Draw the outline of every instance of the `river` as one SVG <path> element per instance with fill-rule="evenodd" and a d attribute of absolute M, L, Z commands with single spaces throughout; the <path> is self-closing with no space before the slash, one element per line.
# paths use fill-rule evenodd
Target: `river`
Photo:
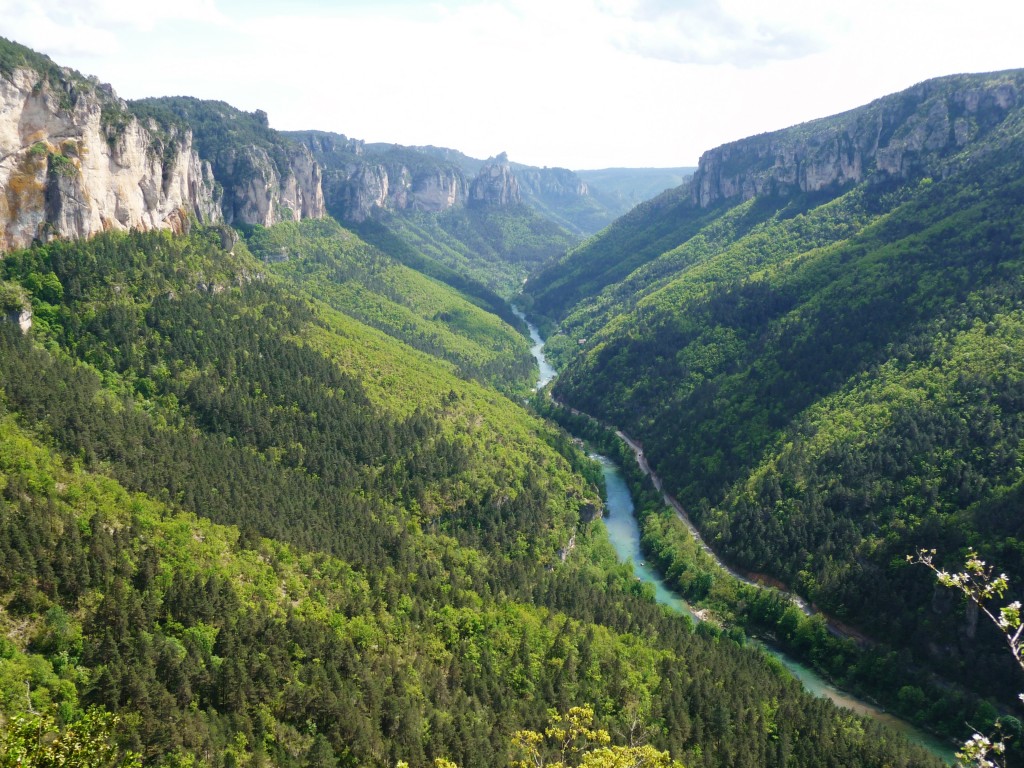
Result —
<path fill-rule="evenodd" d="M 656 601 L 695 619 L 699 620 L 685 600 L 668 587 L 653 567 L 647 565 L 640 547 L 641 535 L 631 494 L 618 466 L 606 456 L 591 454 L 601 464 L 606 490 L 606 516 L 604 522 L 611 542 L 621 563 L 631 561 L 636 579 L 653 585 Z M 814 671 L 762 641 L 756 641 L 766 652 L 780 661 L 813 695 L 828 698 L 838 705 L 881 722 L 904 734 L 911 741 L 921 745 L 950 765 L 956 762 L 954 750 L 942 742 L 905 721 L 873 705 L 836 688 Z M 530 351 L 538 361 L 540 373 L 537 390 L 547 384 L 557 374 L 544 357 L 542 340 L 537 329 L 515 306 L 514 313 L 527 323 L 534 344 Z M 701 541 L 702 546 L 717 560 L 717 556 Z M 700 537 L 690 525 L 691 533 Z M 641 451 L 637 460 L 644 460 Z"/>
<path fill-rule="evenodd" d="M 539 390 L 556 377 L 557 373 L 553 367 L 547 361 L 543 351 L 544 341 L 541 337 L 538 328 L 528 320 L 525 314 L 516 305 L 511 305 L 513 314 L 527 324 L 532 344 L 530 351 L 538 363 L 539 369 L 538 382 L 535 389 Z"/>

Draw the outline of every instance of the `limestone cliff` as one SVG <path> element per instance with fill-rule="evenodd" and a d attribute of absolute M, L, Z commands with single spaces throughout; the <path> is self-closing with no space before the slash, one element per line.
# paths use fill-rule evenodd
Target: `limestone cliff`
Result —
<path fill-rule="evenodd" d="M 828 118 L 726 144 L 703 154 L 692 184 L 693 201 L 704 207 L 722 199 L 809 192 L 860 182 L 872 175 L 906 178 L 916 175 L 940 175 L 966 146 L 991 132 L 1022 100 L 1024 92 L 1024 70 L 989 75 L 959 75 L 927 81 L 902 92 L 882 98 L 863 107 Z"/>
<path fill-rule="evenodd" d="M 563 168 L 543 168 L 511 163 L 505 154 L 486 161 L 470 157 L 456 150 L 441 147 L 367 143 L 335 133 L 316 131 L 287 132 L 288 137 L 307 146 L 323 169 L 323 188 L 328 210 L 341 221 L 360 223 L 383 213 L 398 214 L 409 212 L 442 213 L 454 208 L 495 209 L 524 203 L 560 226 L 578 234 L 597 232 L 630 206 L 608 208 L 593 198 L 587 183 L 574 172 Z"/>
<path fill-rule="evenodd" d="M 297 221 L 307 218 L 321 218 L 326 214 L 320 169 L 306 148 L 296 146 L 282 148 L 278 161 L 264 148 L 253 145 L 226 148 L 216 156 L 215 175 L 224 187 L 223 213 L 226 221 L 232 224 L 258 224 L 268 227 L 282 221 Z"/>
<path fill-rule="evenodd" d="M 418 211 L 437 213 L 465 204 L 468 188 L 463 172 L 456 164 L 434 159 L 416 149 L 392 145 L 367 145 L 361 141 L 349 139 L 343 135 L 317 131 L 308 131 L 288 134 L 309 149 L 324 169 L 324 194 L 329 210 L 342 221 L 361 222 L 381 211 L 395 212 Z"/>
<path fill-rule="evenodd" d="M 522 194 L 527 197 L 535 197 L 548 202 L 552 201 L 585 197 L 589 195 L 589 188 L 586 182 L 573 171 L 562 168 L 540 168 L 524 166 L 514 166 L 514 172 Z"/>
<path fill-rule="evenodd" d="M 233 225 L 254 224 L 269 226 L 279 222 L 322 217 L 326 214 L 321 169 L 309 149 L 270 127 L 267 114 L 259 109 L 249 114 L 224 102 L 204 100 L 188 97 L 161 97 L 130 102 L 132 110 L 165 126 L 186 125 L 193 131 L 199 156 L 212 165 L 214 176 L 223 189 L 222 211 L 225 222 Z"/>
<path fill-rule="evenodd" d="M 0 321 L 18 325 L 22 333 L 27 333 L 33 323 L 33 315 L 29 297 L 24 287 L 19 284 L 0 280 Z"/>
<path fill-rule="evenodd" d="M 519 183 L 511 168 L 506 153 L 502 154 L 485 164 L 471 184 L 467 203 L 469 207 L 482 208 L 507 207 L 519 204 L 522 200 Z"/>
<path fill-rule="evenodd" d="M 184 229 L 192 216 L 206 223 L 220 218 L 210 164 L 202 163 L 193 148 L 191 132 L 181 127 L 163 131 L 130 115 L 126 104 L 110 89 L 69 70 L 61 70 L 44 57 L 33 55 L 49 64 L 47 73 L 27 64 L 0 73 L 0 251 L 24 247 L 39 239 L 86 237 L 109 229 L 156 228 Z"/>

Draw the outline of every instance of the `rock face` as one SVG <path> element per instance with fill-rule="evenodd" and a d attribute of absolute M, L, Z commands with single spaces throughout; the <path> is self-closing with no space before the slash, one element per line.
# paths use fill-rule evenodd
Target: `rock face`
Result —
<path fill-rule="evenodd" d="M 312 131 L 291 134 L 308 148 L 324 169 L 324 195 L 331 212 L 343 221 L 362 222 L 379 212 L 423 211 L 437 213 L 465 204 L 468 188 L 463 172 L 456 164 L 437 160 L 411 149 L 394 145 L 377 145 L 368 150 L 364 142 L 349 139 L 343 135 Z"/>
<path fill-rule="evenodd" d="M 344 220 L 359 222 L 364 221 L 376 211 L 423 211 L 437 213 L 465 203 L 466 194 L 466 181 L 457 169 L 434 169 L 416 174 L 405 165 L 367 162 L 349 164 L 340 173 L 336 172 L 328 183 L 328 199 L 336 203 L 331 207 L 340 209 Z"/>
<path fill-rule="evenodd" d="M 589 189 L 587 183 L 574 172 L 563 168 L 543 168 L 515 167 L 515 175 L 523 195 L 536 197 L 546 201 L 563 200 L 585 197 L 589 195 Z"/>
<path fill-rule="evenodd" d="M 992 75 L 962 75 L 931 80 L 846 113 L 727 144 L 703 154 L 692 184 L 693 202 L 705 207 L 723 199 L 810 192 L 859 182 L 873 174 L 907 178 L 917 174 L 939 174 L 963 147 L 994 130 L 1021 101 L 1024 90 L 1024 71 L 1014 71 Z"/>
<path fill-rule="evenodd" d="M 412 206 L 413 210 L 421 210 L 429 212 L 440 212 L 464 203 L 466 196 L 466 182 L 461 173 L 454 169 L 448 170 L 436 169 L 413 178 L 411 190 Z"/>
<path fill-rule="evenodd" d="M 309 148 L 324 170 L 324 194 L 329 212 L 342 221 L 360 223 L 379 214 L 413 212 L 440 213 L 455 208 L 493 209 L 525 203 L 560 225 L 577 232 L 595 232 L 614 219 L 614 213 L 608 212 L 601 218 L 600 204 L 592 201 L 587 183 L 572 171 L 560 168 L 542 168 L 510 163 L 506 154 L 484 161 L 472 158 L 454 150 L 431 146 L 410 147 L 392 144 L 369 144 L 340 134 L 317 131 L 304 131 L 285 134 Z M 594 213 L 601 220 L 578 225 L 576 220 Z"/>
<path fill-rule="evenodd" d="M 231 225 L 257 224 L 268 227 L 280 222 L 323 217 L 326 213 L 322 184 L 321 168 L 308 148 L 270 127 L 267 114 L 261 110 L 247 113 L 221 101 L 203 100 L 190 97 L 163 97 L 133 101 L 130 106 L 135 113 L 147 116 L 163 126 L 186 125 L 193 129 L 198 156 L 211 164 L 214 176 L 223 189 L 222 211 L 224 220 Z"/>
<path fill-rule="evenodd" d="M 467 203 L 470 208 L 487 208 L 508 207 L 521 203 L 522 199 L 519 183 L 509 164 L 506 153 L 502 154 L 484 166 L 471 184 Z"/>
<path fill-rule="evenodd" d="M 23 334 L 26 334 L 31 329 L 33 322 L 33 316 L 31 308 L 24 308 L 19 311 L 13 312 L 9 314 L 7 319 L 12 323 L 16 323 Z"/>
<path fill-rule="evenodd" d="M 57 83 L 26 66 L 0 76 L 0 251 L 28 246 L 35 240 L 86 237 L 109 229 L 164 228 L 182 231 L 193 216 L 205 223 L 220 217 L 211 168 L 194 152 L 191 132 L 182 128 L 162 130 L 137 120 L 111 89 L 70 74 Z"/>
<path fill-rule="evenodd" d="M 283 148 L 276 163 L 267 149 L 254 145 L 225 148 L 215 159 L 215 177 L 224 185 L 223 215 L 228 224 L 257 224 L 268 227 L 283 221 L 298 221 L 305 218 L 322 218 L 326 212 L 322 186 L 321 169 L 306 148 L 297 145 Z"/>

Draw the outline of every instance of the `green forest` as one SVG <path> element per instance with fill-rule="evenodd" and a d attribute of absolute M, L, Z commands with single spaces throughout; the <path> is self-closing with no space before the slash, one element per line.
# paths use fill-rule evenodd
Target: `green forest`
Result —
<path fill-rule="evenodd" d="M 0 507 L 4 646 L 0 659 L 0 703 L 7 718 L 37 718 L 95 735 L 144 765 L 422 765 L 441 757 L 463 766 L 507 764 L 514 731 L 543 728 L 549 713 L 586 705 L 617 744 L 649 743 L 690 765 L 821 765 L 827 754 L 866 765 L 927 763 L 923 752 L 809 695 L 756 651 L 667 614 L 616 564 L 596 517 L 601 503 L 584 456 L 561 434 L 494 390 L 459 375 L 455 367 L 346 314 L 331 294 L 319 301 L 276 267 L 254 260 L 243 243 L 224 253 L 218 231 L 196 228 L 187 238 L 163 233 L 113 234 L 7 254 L 2 277 L 31 295 L 36 324 L 28 337 L 8 323 L 0 335 L 3 487 Z M 333 226 L 286 227 L 279 233 L 253 233 L 254 249 L 288 244 L 318 269 L 346 235 Z"/>
<path fill-rule="evenodd" d="M 524 280 L 540 266 L 555 259 L 576 242 L 575 238 L 555 223 L 525 205 L 499 209 L 472 209 L 454 208 L 437 215 L 426 214 L 382 215 L 383 222 L 369 221 L 355 227 L 356 231 L 367 240 L 400 260 L 402 252 L 411 251 L 454 272 L 465 276 L 507 299 L 517 294 Z"/>
<path fill-rule="evenodd" d="M 1020 503 L 1024 433 L 1021 432 L 1022 111 L 1017 107 L 977 115 L 977 144 L 948 156 L 926 154 L 904 179 L 877 171 L 862 182 L 810 192 L 727 198 L 701 208 L 684 188 L 642 206 L 526 284 L 536 310 L 559 330 L 550 347 L 564 369 L 554 388 L 556 398 L 622 429 L 643 444 L 647 458 L 727 564 L 749 574 L 763 574 L 791 588 L 833 619 L 855 630 L 879 656 L 891 651 L 923 686 L 928 669 L 943 685 L 957 683 L 1016 713 L 1023 682 L 995 627 L 976 623 L 961 601 L 937 591 L 931 573 L 906 563 L 906 555 L 935 548 L 949 568 L 961 562 L 969 547 L 1022 583 Z M 922 722 L 937 722 L 935 700 L 893 684 L 901 677 L 868 675 L 863 687 Z M 660 563 L 678 572 L 696 559 L 685 536 L 652 516 L 644 535 Z M 957 88 L 991 89 L 1020 85 L 1021 73 L 938 81 L 915 111 L 957 107 Z M 839 680 L 858 677 L 849 661 L 804 655 Z M 789 147 L 819 127 L 817 123 L 782 132 L 774 141 Z M 719 601 L 725 615 L 744 615 L 747 597 Z M 851 123 L 888 108 L 878 102 L 847 118 Z"/>
<path fill-rule="evenodd" d="M 712 180 L 713 151 L 689 181 L 644 203 L 582 243 L 560 226 L 574 210 L 535 204 L 378 214 L 352 226 L 281 210 L 273 227 L 243 222 L 250 180 L 282 179 L 311 157 L 301 135 L 272 130 L 266 114 L 184 96 L 123 102 L 93 81 L 0 38 L 0 78 L 27 66 L 62 116 L 100 90 L 110 143 L 138 120 L 154 141 L 147 159 L 170 178 L 162 141 L 189 134 L 217 183 L 211 223 L 183 215 L 173 229 L 109 226 L 92 238 L 63 238 L 45 227 L 33 244 L 0 257 L 0 768 L 343 768 L 623 767 L 680 768 L 926 767 L 943 761 L 890 728 L 811 694 L 761 643 L 770 643 L 836 683 L 953 743 L 999 726 L 1010 739 L 1010 764 L 1020 762 L 1022 677 L 997 630 L 908 556 L 928 547 L 949 568 L 973 550 L 1007 574 L 1015 600 L 1024 576 L 1024 363 L 1024 73 L 945 78 L 842 115 L 734 144 Z M 700 622 L 670 610 L 616 553 L 608 534 L 602 471 L 591 450 L 620 464 L 633 495 L 646 558 L 699 613 Z M 788 157 L 812 164 L 833 148 L 866 163 L 865 177 L 818 186 L 775 176 Z M 737 579 L 706 553 L 644 474 L 617 429 L 640 441 L 648 461 Z M 542 328 L 560 376 L 538 394 L 528 332 L 513 303 Z M 449 150 L 378 146 L 370 151 L 415 168 L 471 161 Z M 664 176 L 613 172 L 616 187 Z M 944 109 L 949 130 L 919 141 Z M 241 168 L 258 155 L 274 168 Z M 758 194 L 701 195 L 733 187 Z"/>

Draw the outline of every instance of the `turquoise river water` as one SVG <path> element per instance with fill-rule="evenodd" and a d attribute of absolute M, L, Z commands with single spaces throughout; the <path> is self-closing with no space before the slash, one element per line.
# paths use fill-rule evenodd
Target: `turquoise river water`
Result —
<path fill-rule="evenodd" d="M 602 467 L 607 495 L 605 525 L 612 544 L 621 562 L 631 562 L 636 578 L 653 586 L 656 601 L 698 620 L 684 599 L 668 587 L 657 572 L 646 564 L 640 546 L 640 532 L 631 495 L 619 467 L 604 455 L 592 454 Z M 882 722 L 904 734 L 908 739 L 925 747 L 950 765 L 955 765 L 954 750 L 944 743 L 907 722 L 873 705 L 836 688 L 814 671 L 767 644 L 759 641 L 764 651 L 778 659 L 813 695 L 829 698 L 837 705 Z M 544 386 L 558 374 L 544 357 L 542 340 L 538 330 L 518 309 L 514 308 L 515 314 L 527 322 L 532 342 L 531 352 L 538 362 L 540 373 L 537 390 Z"/>

